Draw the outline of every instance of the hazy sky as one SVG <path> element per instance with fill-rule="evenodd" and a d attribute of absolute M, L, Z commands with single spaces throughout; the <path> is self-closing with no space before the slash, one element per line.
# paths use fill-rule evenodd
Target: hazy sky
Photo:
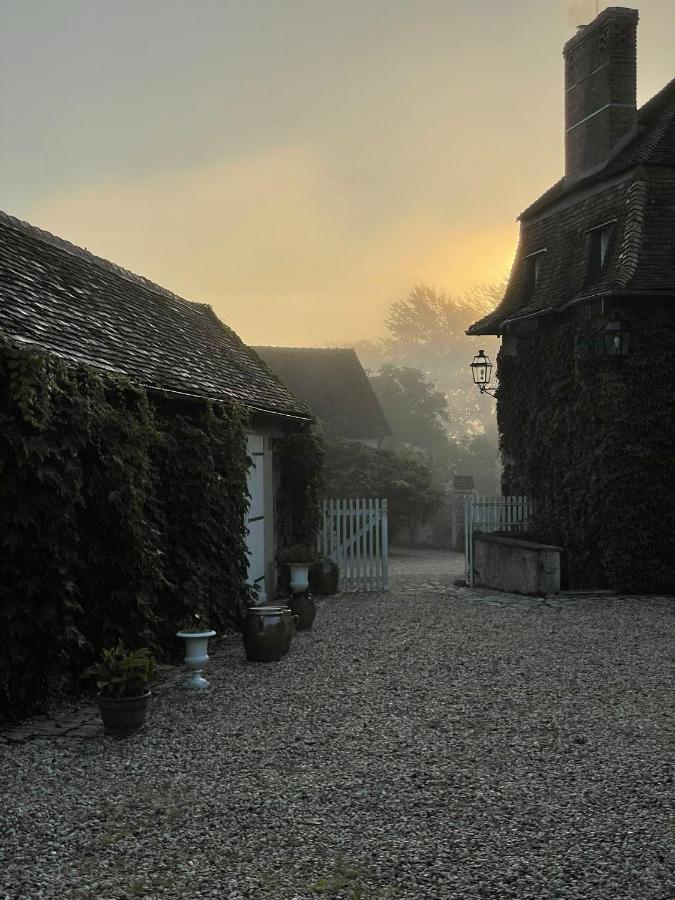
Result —
<path fill-rule="evenodd" d="M 387 305 L 420 279 L 457 293 L 473 282 L 493 279 L 509 267 L 516 241 L 516 214 L 562 174 L 562 44 L 595 12 L 595 1 L 529 0 L 0 0 L 0 207 L 95 251 L 192 299 L 208 302 L 248 343 L 309 344 L 338 343 L 381 334 Z M 675 75 L 675 0 L 641 0 L 638 52 L 640 104 Z"/>

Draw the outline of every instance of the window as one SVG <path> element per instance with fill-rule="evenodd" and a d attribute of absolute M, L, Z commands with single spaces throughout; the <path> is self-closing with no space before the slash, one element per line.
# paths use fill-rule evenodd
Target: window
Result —
<path fill-rule="evenodd" d="M 587 273 L 586 283 L 589 284 L 599 280 L 605 268 L 608 258 L 608 253 L 613 225 L 613 223 L 607 223 L 593 229 L 589 232 L 589 259 Z"/>
<path fill-rule="evenodd" d="M 526 301 L 532 297 L 536 286 L 540 278 L 543 259 L 543 254 L 547 251 L 543 249 L 527 256 L 524 260 L 524 264 L 526 268 L 525 275 L 525 282 L 523 295 L 523 299 Z"/>

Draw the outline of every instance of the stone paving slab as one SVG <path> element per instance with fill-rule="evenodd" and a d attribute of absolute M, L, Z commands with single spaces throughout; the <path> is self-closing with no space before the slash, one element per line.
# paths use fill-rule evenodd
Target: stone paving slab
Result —
<path fill-rule="evenodd" d="M 74 706 L 57 708 L 49 715 L 38 716 L 27 720 L 12 728 L 0 732 L 0 744 L 20 744 L 37 739 L 68 739 L 79 740 L 93 738 L 103 733 L 103 727 L 98 705 L 89 701 L 85 701 Z M 181 666 L 161 666 L 159 678 L 152 688 L 154 695 L 161 695 L 187 677 L 185 671 Z"/>

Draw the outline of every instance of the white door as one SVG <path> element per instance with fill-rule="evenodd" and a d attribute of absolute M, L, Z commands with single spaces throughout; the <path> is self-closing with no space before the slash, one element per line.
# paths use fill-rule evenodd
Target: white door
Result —
<path fill-rule="evenodd" d="M 249 469 L 247 483 L 250 496 L 250 504 L 247 520 L 248 533 L 247 538 L 247 545 L 249 566 L 248 571 L 248 583 L 258 588 L 258 603 L 264 604 L 266 600 L 265 587 L 265 553 L 264 538 L 265 534 L 264 511 L 264 439 L 261 435 L 249 434 L 247 441 L 248 453 L 252 460 L 252 464 Z"/>

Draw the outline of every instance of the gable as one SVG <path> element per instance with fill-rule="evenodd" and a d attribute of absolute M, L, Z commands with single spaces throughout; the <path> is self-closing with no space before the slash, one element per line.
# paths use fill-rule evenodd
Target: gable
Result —
<path fill-rule="evenodd" d="M 253 347 L 263 360 L 288 388 L 306 404 L 315 416 L 323 420 L 329 430 L 346 439 L 378 439 L 391 433 L 381 406 L 353 349 L 262 347 Z"/>

